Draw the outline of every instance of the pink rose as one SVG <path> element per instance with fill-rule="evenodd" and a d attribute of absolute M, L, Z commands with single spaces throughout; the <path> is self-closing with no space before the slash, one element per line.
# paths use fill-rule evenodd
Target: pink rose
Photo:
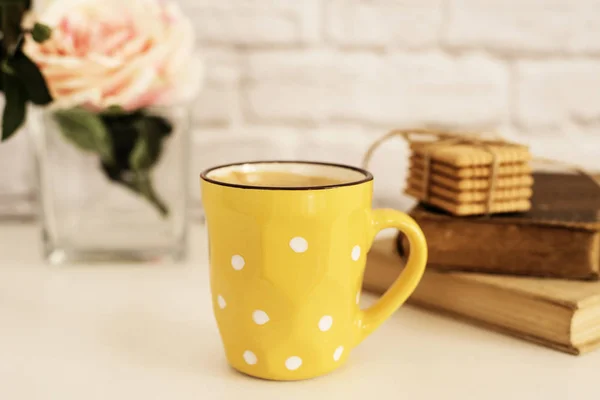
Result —
<path fill-rule="evenodd" d="M 117 105 L 130 110 L 156 105 L 165 105 L 191 100 L 200 88 L 202 77 L 202 65 L 194 55 L 194 33 L 192 25 L 174 1 L 158 0 L 54 0 L 38 20 L 48 25 L 53 29 L 52 37 L 41 45 L 29 39 L 25 42 L 24 51 L 39 67 L 46 80 L 54 100 L 52 107 L 59 108 L 82 106 L 97 110 Z"/>

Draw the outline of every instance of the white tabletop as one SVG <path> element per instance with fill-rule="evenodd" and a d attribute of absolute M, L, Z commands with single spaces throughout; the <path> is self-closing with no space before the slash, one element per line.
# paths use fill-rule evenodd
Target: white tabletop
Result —
<path fill-rule="evenodd" d="M 84 400 L 101 399 L 105 400 L 270 399 L 411 399 L 600 399 L 598 384 L 600 352 L 574 357 L 407 306 L 402 308 L 374 334 L 354 350 L 347 366 L 327 376 L 307 381 L 284 383 L 257 380 L 234 372 L 226 363 L 211 310 L 206 259 L 206 238 L 201 227 L 195 226 L 192 231 L 192 253 L 189 262 L 180 266 L 165 265 L 137 267 L 131 265 L 59 267 L 46 266 L 40 261 L 38 232 L 33 225 L 0 225 L 0 399 L 13 400 Z M 365 306 L 376 298 L 365 294 L 362 301 Z"/>

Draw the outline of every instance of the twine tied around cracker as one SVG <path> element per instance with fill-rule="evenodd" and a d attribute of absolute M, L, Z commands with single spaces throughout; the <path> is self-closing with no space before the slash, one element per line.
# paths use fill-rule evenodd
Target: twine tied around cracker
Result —
<path fill-rule="evenodd" d="M 419 142 L 423 147 L 424 165 L 423 177 L 424 176 L 422 197 L 426 202 L 429 198 L 431 174 L 431 161 L 433 151 L 438 148 L 451 145 L 464 144 L 474 146 L 488 152 L 492 158 L 490 181 L 486 204 L 486 214 L 489 214 L 494 200 L 494 194 L 498 179 L 499 159 L 497 154 L 492 146 L 499 146 L 524 147 L 524 146 L 507 141 L 495 135 L 487 135 L 490 137 L 485 139 L 484 135 L 470 132 L 447 132 L 438 130 L 422 128 L 424 129 L 399 129 L 393 130 L 371 144 L 368 149 L 363 160 L 363 168 L 367 169 L 370 160 L 375 150 L 382 144 L 393 137 L 400 137 L 410 144 Z M 425 135 L 432 136 L 436 139 L 428 143 L 429 142 L 418 141 L 412 138 L 416 135 Z"/>

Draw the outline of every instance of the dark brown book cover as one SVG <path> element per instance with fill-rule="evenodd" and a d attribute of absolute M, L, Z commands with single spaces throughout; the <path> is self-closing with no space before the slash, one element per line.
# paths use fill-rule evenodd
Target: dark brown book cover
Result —
<path fill-rule="evenodd" d="M 420 204 L 413 208 L 409 213 L 421 227 L 427 239 L 429 250 L 429 266 L 439 270 L 465 271 L 595 280 L 600 279 L 600 185 L 589 176 L 575 173 L 535 172 L 531 211 L 523 213 L 499 214 L 485 216 L 457 217 L 430 206 Z M 406 241 L 400 237 L 400 249 L 404 252 L 409 251 Z"/>

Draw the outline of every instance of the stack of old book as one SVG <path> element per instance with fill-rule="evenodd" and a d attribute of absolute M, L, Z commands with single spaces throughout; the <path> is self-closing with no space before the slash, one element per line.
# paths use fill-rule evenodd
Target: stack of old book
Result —
<path fill-rule="evenodd" d="M 432 204 L 430 194 L 408 212 L 422 228 L 428 243 L 428 267 L 418 287 L 409 300 L 413 304 L 448 313 L 483 326 L 572 354 L 581 354 L 600 346 L 600 182 L 585 173 L 555 170 L 534 169 L 531 173 L 533 185 L 527 211 L 479 213 L 475 215 L 460 215 L 440 203 Z M 393 238 L 377 240 L 368 256 L 364 282 L 365 291 L 383 293 L 400 273 L 403 264 L 411 251 L 403 234 Z M 443 173 L 442 163 L 433 157 L 429 162 L 438 175 Z"/>

